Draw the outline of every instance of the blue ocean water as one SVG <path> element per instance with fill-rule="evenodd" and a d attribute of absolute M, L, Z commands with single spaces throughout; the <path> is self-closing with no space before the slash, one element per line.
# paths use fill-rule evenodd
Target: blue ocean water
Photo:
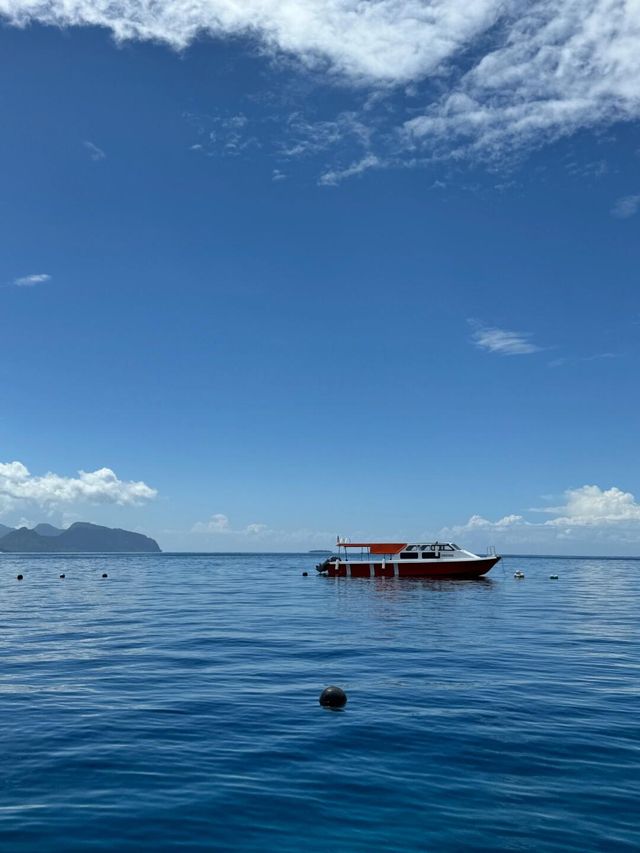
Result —
<path fill-rule="evenodd" d="M 342 851 L 399 850 L 636 851 L 640 846 L 640 562 L 590 559 L 507 558 L 481 581 L 347 580 L 315 576 L 313 555 L 0 556 L 0 848 L 15 851 L 132 850 L 213 850 Z M 327 684 L 340 684 L 350 696 L 345 711 L 321 709 L 317 696 Z M 523 581 L 512 578 L 516 568 L 526 572 Z"/>

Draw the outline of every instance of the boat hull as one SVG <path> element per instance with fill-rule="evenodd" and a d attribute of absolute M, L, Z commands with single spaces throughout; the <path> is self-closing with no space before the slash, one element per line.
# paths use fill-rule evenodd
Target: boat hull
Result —
<path fill-rule="evenodd" d="M 500 559 L 499 555 L 468 560 L 437 560 L 421 562 L 399 561 L 370 562 L 366 561 L 359 561 L 332 563 L 326 566 L 318 566 L 317 570 L 331 577 L 344 577 L 367 578 L 379 577 L 394 578 L 455 578 L 466 579 L 475 578 L 485 575 Z"/>

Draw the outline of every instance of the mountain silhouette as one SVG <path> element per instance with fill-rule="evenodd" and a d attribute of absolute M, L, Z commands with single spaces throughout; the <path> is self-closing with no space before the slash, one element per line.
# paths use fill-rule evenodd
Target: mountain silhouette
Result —
<path fill-rule="evenodd" d="M 56 536 L 60 535 L 63 531 L 63 529 L 54 527 L 53 525 L 46 523 L 39 523 L 32 529 L 37 533 L 42 536 Z"/>
<path fill-rule="evenodd" d="M 0 527 L 0 551 L 9 552 L 161 552 L 156 540 L 141 534 L 121 529 L 114 529 L 85 522 L 76 522 L 67 529 L 54 533 L 49 531 L 58 530 L 50 525 L 44 524 L 32 529 L 25 527 L 14 529 L 6 528 L 10 532 L 2 534 L 4 526 Z M 44 536 L 37 528 L 45 528 Z"/>

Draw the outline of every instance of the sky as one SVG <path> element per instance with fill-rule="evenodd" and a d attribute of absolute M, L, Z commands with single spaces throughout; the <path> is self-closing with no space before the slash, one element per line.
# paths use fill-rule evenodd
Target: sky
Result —
<path fill-rule="evenodd" d="M 450 538 L 466 547 L 523 553 L 640 555 L 639 371 L 640 289 L 640 5 L 629 0 L 480 0 L 472 5 L 455 0 L 197 0 L 182 2 L 0 0 L 0 82 L 2 190 L 0 194 L 0 523 L 8 526 L 89 521 L 148 533 L 166 550 L 266 551 L 332 548 L 336 535 L 393 542 Z"/>

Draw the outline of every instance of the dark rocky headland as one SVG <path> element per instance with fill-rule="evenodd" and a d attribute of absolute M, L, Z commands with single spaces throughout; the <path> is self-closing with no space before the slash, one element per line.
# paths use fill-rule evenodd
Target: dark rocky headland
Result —
<path fill-rule="evenodd" d="M 115 528 L 110 528 L 85 522 L 76 522 L 66 529 L 59 529 L 47 524 L 40 524 L 32 529 L 25 527 L 13 529 L 0 525 L 0 552 L 17 553 L 37 552 L 42 553 L 67 552 L 83 553 L 92 552 L 161 552 L 160 548 L 155 540 L 142 534 Z"/>

